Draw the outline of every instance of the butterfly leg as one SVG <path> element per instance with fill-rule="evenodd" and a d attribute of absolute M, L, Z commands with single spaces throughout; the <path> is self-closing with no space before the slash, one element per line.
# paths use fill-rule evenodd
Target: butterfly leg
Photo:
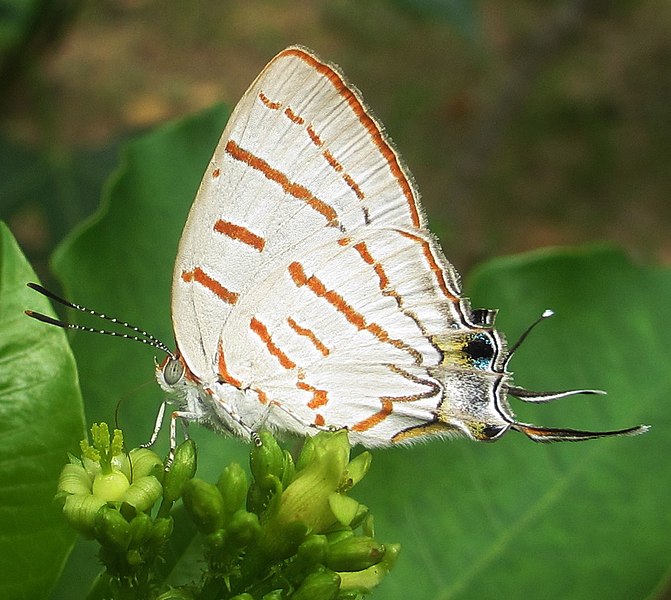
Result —
<path fill-rule="evenodd" d="M 145 448 L 151 447 L 155 443 L 161 428 L 166 408 L 166 401 L 162 402 L 157 415 L 152 433 L 149 441 L 145 443 L 140 445 L 140 447 Z"/>
<path fill-rule="evenodd" d="M 242 418 L 230 403 L 215 398 L 210 390 L 206 390 L 212 399 L 221 424 L 227 431 L 240 435 L 240 431 L 236 432 L 225 421 L 231 421 L 237 425 L 244 435 L 251 439 L 255 446 L 260 447 L 262 443 L 261 439 L 255 430 L 244 422 Z M 225 415 L 226 419 L 223 418 L 222 411 Z"/>
<path fill-rule="evenodd" d="M 182 422 L 184 438 L 189 440 L 188 427 L 189 422 L 198 420 L 200 416 L 198 413 L 183 411 L 172 411 L 170 419 L 170 446 L 168 458 L 166 465 L 166 470 L 169 470 L 174 460 L 177 443 L 176 432 L 176 423 L 178 419 Z"/>
<path fill-rule="evenodd" d="M 224 410 L 227 414 L 229 418 L 235 422 L 244 432 L 251 440 L 255 446 L 259 447 L 263 445 L 262 441 L 255 429 L 246 424 L 238 414 L 233 410 L 228 407 L 220 405 Z"/>

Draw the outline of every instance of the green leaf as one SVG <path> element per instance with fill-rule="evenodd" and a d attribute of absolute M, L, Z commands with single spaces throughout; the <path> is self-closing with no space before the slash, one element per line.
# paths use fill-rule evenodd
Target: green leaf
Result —
<path fill-rule="evenodd" d="M 540 425 L 598 429 L 617 428 L 646 423 L 653 426 L 650 432 L 639 437 L 604 439 L 573 444 L 538 445 L 512 431 L 495 444 L 479 444 L 463 440 L 375 453 L 372 470 L 361 485 L 358 496 L 375 513 L 377 534 L 402 543 L 402 552 L 393 574 L 381 585 L 380 598 L 403 598 L 411 588 L 416 599 L 506 598 L 527 597 L 586 599 L 602 597 L 626 599 L 652 597 L 663 587 L 669 570 L 671 513 L 667 507 L 671 480 L 668 394 L 671 387 L 671 350 L 667 340 L 671 325 L 671 272 L 633 265 L 620 253 L 609 248 L 578 250 L 553 250 L 493 261 L 482 267 L 466 287 L 476 306 L 500 307 L 499 326 L 513 338 L 547 307 L 555 310 L 556 316 L 540 325 L 512 360 L 517 382 L 530 389 L 605 388 L 610 395 L 576 397 L 533 407 L 511 400 L 521 419 Z"/>
<path fill-rule="evenodd" d="M 63 331 L 54 327 L 48 327 L 25 316 L 22 312 L 28 308 L 51 314 L 47 301 L 26 286 L 27 281 L 36 281 L 36 277 L 5 225 L 0 223 L 0 240 L 3 246 L 0 261 L 0 355 L 2 362 L 0 373 L 0 438 L 2 442 L 0 460 L 0 597 L 9 599 L 22 598 L 38 599 L 47 597 L 61 571 L 64 561 L 72 546 L 74 536 L 53 500 L 60 470 L 67 461 L 67 452 L 75 450 L 80 439 L 84 437 L 82 406 L 74 361 Z"/>

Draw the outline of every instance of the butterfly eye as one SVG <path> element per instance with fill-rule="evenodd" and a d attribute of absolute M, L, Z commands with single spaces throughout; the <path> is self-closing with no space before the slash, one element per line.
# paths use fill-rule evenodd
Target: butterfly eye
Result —
<path fill-rule="evenodd" d="M 182 378 L 184 374 L 184 367 L 180 361 L 176 359 L 169 359 L 166 363 L 163 369 L 163 376 L 165 383 L 171 386 L 177 384 Z"/>

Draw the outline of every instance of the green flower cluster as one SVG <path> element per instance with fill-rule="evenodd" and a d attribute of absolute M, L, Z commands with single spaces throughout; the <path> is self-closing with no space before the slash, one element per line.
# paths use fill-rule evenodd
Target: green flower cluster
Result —
<path fill-rule="evenodd" d="M 251 450 L 250 464 L 253 480 L 250 486 L 242 467 L 233 464 L 224 469 L 216 486 L 192 478 L 185 487 L 183 498 L 185 507 L 206 539 L 207 568 L 203 590 L 213 590 L 212 597 L 252 600 L 263 599 L 323 600 L 352 598 L 369 591 L 378 584 L 394 563 L 399 550 L 397 544 L 383 545 L 373 539 L 372 520 L 367 508 L 348 496 L 347 492 L 362 479 L 370 466 L 371 456 L 367 451 L 349 461 L 350 445 L 345 431 L 334 433 L 322 433 L 306 440 L 295 464 L 289 451 L 282 450 L 270 434 L 261 433 L 262 444 Z"/>
<path fill-rule="evenodd" d="M 390 570 L 399 552 L 398 544 L 382 544 L 374 540 L 372 518 L 367 508 L 346 494 L 365 476 L 372 458 L 367 451 L 351 460 L 347 432 L 322 433 L 306 440 L 296 461 L 268 433 L 260 433 L 261 444 L 253 448 L 250 455 L 251 480 L 241 465 L 233 463 L 225 467 L 215 485 L 194 477 L 196 465 L 195 445 L 188 440 L 178 447 L 170 470 L 164 472 L 158 456 L 144 448 L 131 451 L 127 457 L 121 451 L 121 433 L 116 431 L 111 441 L 106 425 L 93 426 L 93 444 L 82 443 L 82 460 L 72 458 L 61 474 L 58 497 L 64 498 L 64 515 L 77 530 L 100 541 L 107 587 L 119 598 L 262 600 L 349 600 L 371 591 Z M 167 589 L 161 580 L 161 565 L 170 561 L 162 555 L 172 531 L 173 504 L 179 500 L 203 538 L 204 567 L 200 582 Z"/>

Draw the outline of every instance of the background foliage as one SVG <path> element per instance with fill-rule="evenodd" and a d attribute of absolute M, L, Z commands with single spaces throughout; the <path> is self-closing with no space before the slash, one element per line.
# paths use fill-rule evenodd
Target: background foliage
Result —
<path fill-rule="evenodd" d="M 0 139 L 0 208 L 43 276 L 61 284 L 71 298 L 138 323 L 170 342 L 169 281 L 178 237 L 200 177 L 227 117 L 222 107 L 157 130 L 125 147 L 119 167 L 104 187 L 102 210 L 67 238 L 55 256 L 53 276 L 44 263 L 54 243 L 96 205 L 103 175 L 112 171 L 118 140 L 132 130 L 226 97 L 234 100 L 275 50 L 299 40 L 343 66 L 384 121 L 416 174 L 448 256 L 461 268 L 478 257 L 554 242 L 612 239 L 628 245 L 637 256 L 664 258 L 668 250 L 668 135 L 668 76 L 655 69 L 669 55 L 668 37 L 657 34 L 669 13 L 665 2 L 621 3 L 600 13 L 591 2 L 557 2 L 545 11 L 529 6 L 515 13 L 488 5 L 444 22 L 377 1 L 350 3 L 260 3 L 257 11 L 230 3 L 220 19 L 214 3 L 202 2 L 190 18 L 170 21 L 170 10 L 159 12 L 159 27 L 138 46 L 130 22 L 158 16 L 152 2 L 101 4 L 102 13 L 86 13 L 64 45 L 30 70 L 4 99 L 13 110 Z M 375 453 L 372 471 L 355 495 L 374 509 L 379 537 L 402 542 L 400 562 L 376 597 L 452 598 L 490 597 L 651 598 L 668 596 L 669 513 L 668 420 L 665 399 L 669 386 L 669 271 L 638 265 L 610 246 L 548 251 L 487 263 L 467 279 L 465 288 L 476 306 L 500 307 L 499 325 L 513 339 L 547 306 L 558 313 L 527 341 L 513 362 L 517 382 L 530 388 L 601 387 L 610 391 L 607 398 L 577 398 L 538 408 L 516 406 L 522 419 L 545 425 L 603 428 L 648 423 L 654 427 L 646 436 L 573 445 L 539 446 L 512 434 L 492 446 L 459 441 Z M 0 451 L 10 489 L 0 497 L 2 508 L 20 506 L 25 474 L 38 465 L 43 489 L 33 502 L 51 510 L 48 488 L 60 467 L 55 456 L 74 446 L 81 435 L 74 374 L 55 359 L 68 353 L 61 339 L 38 359 L 48 366 L 48 386 L 35 381 L 15 396 L 11 378 L 0 390 L 5 430 L 23 432 L 23 440 L 3 437 Z M 88 336 L 73 337 L 88 421 L 110 419 L 120 398 L 120 419 L 132 445 L 146 441 L 161 396 L 152 380 L 151 351 L 142 345 Z M 35 598 L 47 592 L 70 540 L 53 510 L 34 534 L 63 544 L 39 555 L 9 510 L 0 513 L 4 536 L 0 556 L 8 597 Z M 4 242 L 0 288 L 2 327 L 15 327 L 19 343 L 1 346 L 5 374 L 34 372 L 32 340 L 60 334 L 13 316 L 24 308 L 45 309 L 22 285 L 32 276 L 10 242 Z M 52 598 L 80 597 L 97 568 L 91 546 L 80 541 Z M 214 476 L 228 460 L 245 460 L 245 446 L 198 430 L 202 477 Z M 51 459 L 23 450 L 48 433 L 66 438 L 50 442 Z M 109 79 L 114 57 L 138 69 Z M 196 80 L 174 73 L 181 60 Z M 152 72 L 153 50 L 167 53 Z M 29 456 L 20 470 L 12 458 Z"/>

